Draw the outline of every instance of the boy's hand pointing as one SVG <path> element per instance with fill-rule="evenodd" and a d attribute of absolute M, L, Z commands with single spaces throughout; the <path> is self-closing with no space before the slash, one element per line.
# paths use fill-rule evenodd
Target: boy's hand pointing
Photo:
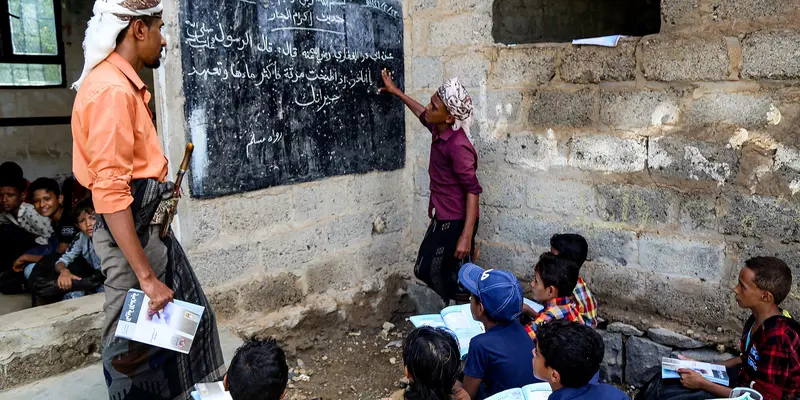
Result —
<path fill-rule="evenodd" d="M 385 68 L 381 71 L 381 75 L 384 83 L 384 87 L 379 88 L 379 93 L 386 93 L 394 95 L 398 95 L 402 91 L 394 84 L 391 73 Z"/>

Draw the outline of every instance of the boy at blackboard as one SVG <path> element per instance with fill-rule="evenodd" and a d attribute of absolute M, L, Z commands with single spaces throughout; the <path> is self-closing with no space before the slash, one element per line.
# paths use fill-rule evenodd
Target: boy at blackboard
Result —
<path fill-rule="evenodd" d="M 470 294 L 458 283 L 458 272 L 465 259 L 471 259 L 474 247 L 474 238 L 477 231 L 479 214 L 479 195 L 483 192 L 476 175 L 478 156 L 467 134 L 473 111 L 472 100 L 465 88 L 455 78 L 447 82 L 432 95 L 428 105 L 424 106 L 402 92 L 394 83 L 390 72 L 384 68 L 382 76 L 385 86 L 379 91 L 399 97 L 406 105 L 432 133 L 432 138 L 429 167 L 430 183 L 430 196 L 428 215 L 431 221 L 420 248 L 414 271 L 416 276 L 439 294 L 447 305 L 452 299 L 459 303 L 468 303 Z"/>

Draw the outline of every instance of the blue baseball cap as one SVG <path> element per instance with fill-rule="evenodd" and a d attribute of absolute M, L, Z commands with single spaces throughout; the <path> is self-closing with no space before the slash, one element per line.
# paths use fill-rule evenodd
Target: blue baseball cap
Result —
<path fill-rule="evenodd" d="M 472 263 L 467 263 L 462 266 L 459 272 L 459 281 L 465 288 L 480 300 L 484 307 L 488 316 L 497 321 L 510 321 L 516 319 L 521 314 L 523 301 L 522 289 L 518 280 L 514 275 L 506 271 L 489 269 L 485 270 Z"/>

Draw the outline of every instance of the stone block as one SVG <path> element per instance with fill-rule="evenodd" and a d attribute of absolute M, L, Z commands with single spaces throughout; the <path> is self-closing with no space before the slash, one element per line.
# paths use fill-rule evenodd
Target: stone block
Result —
<path fill-rule="evenodd" d="M 484 53 L 478 52 L 471 52 L 448 57 L 444 63 L 444 77 L 446 81 L 453 78 L 458 78 L 460 83 L 466 87 L 480 87 L 486 85 L 490 68 L 490 62 Z M 436 85 L 437 88 L 441 83 Z"/>
<path fill-rule="evenodd" d="M 527 132 L 511 135 L 506 146 L 505 159 L 509 163 L 528 167 L 540 170 L 546 170 L 554 166 L 561 166 L 566 164 L 566 158 L 559 151 L 557 139 L 549 135 L 540 135 Z"/>
<path fill-rule="evenodd" d="M 674 27 L 696 23 L 699 19 L 698 9 L 700 0 L 661 0 L 662 30 L 668 30 Z"/>
<path fill-rule="evenodd" d="M 299 277 L 289 272 L 285 272 L 279 274 L 247 281 L 243 283 L 237 290 L 241 299 L 241 307 L 244 311 L 251 312 L 258 312 L 266 314 L 276 311 L 283 307 L 299 303 L 303 298 L 304 294 L 298 282 Z"/>
<path fill-rule="evenodd" d="M 538 85 L 549 82 L 555 76 L 556 66 L 557 48 L 533 47 L 535 48 L 514 47 L 500 49 L 495 63 L 493 81 L 496 85 L 503 86 Z"/>
<path fill-rule="evenodd" d="M 568 165 L 574 167 L 585 170 L 622 173 L 644 171 L 647 155 L 647 146 L 645 138 L 627 139 L 603 135 L 596 135 L 592 136 L 579 136 L 572 139 Z"/>
<path fill-rule="evenodd" d="M 549 240 L 553 233 L 562 231 L 565 227 L 565 222 L 558 220 L 551 220 L 539 218 L 535 215 L 517 211 L 506 211 L 502 210 L 498 215 L 496 224 L 500 241 L 506 243 L 528 245 L 535 249 L 538 248 L 542 249 L 549 244 Z"/>
<path fill-rule="evenodd" d="M 366 245 L 358 247 L 355 256 L 350 259 L 350 263 L 355 263 L 363 266 L 367 274 L 376 274 L 393 265 L 401 263 L 403 267 L 403 271 L 413 275 L 413 268 L 409 267 L 415 263 L 417 247 L 419 243 L 415 237 L 414 243 L 410 244 L 404 237 L 402 231 L 396 231 L 374 236 L 373 240 Z M 412 248 L 414 253 L 409 255 L 413 258 L 407 259 L 406 252 Z"/>
<path fill-rule="evenodd" d="M 443 70 L 440 57 L 415 57 L 411 59 L 411 83 L 410 87 L 419 88 L 437 88 L 443 83 Z"/>
<path fill-rule="evenodd" d="M 590 86 L 574 90 L 561 91 L 555 90 L 538 90 L 534 96 L 528 120 L 531 126 L 544 128 L 563 127 L 591 127 L 595 121 L 595 106 L 598 96 L 598 91 Z"/>
<path fill-rule="evenodd" d="M 608 329 L 607 327 L 608 332 L 617 333 L 627 336 L 634 336 L 638 337 L 644 335 L 644 332 L 633 326 L 619 322 L 616 322 L 609 324 Z"/>
<path fill-rule="evenodd" d="M 658 373 L 660 373 L 661 359 L 670 355 L 672 350 L 670 347 L 664 346 L 644 338 L 636 337 L 632 337 L 627 340 L 625 347 L 626 353 L 625 376 L 625 382 L 633 386 L 642 387 L 654 376 Z"/>
<path fill-rule="evenodd" d="M 374 219 L 370 213 L 362 213 L 343 216 L 331 221 L 327 226 L 327 233 L 328 243 L 332 250 L 335 250 L 351 246 L 355 242 L 368 238 L 372 235 L 372 223 Z"/>
<path fill-rule="evenodd" d="M 696 350 L 681 350 L 673 351 L 670 357 L 676 358 L 680 355 L 697 361 L 711 363 L 717 363 L 729 360 L 735 357 L 735 355 L 725 352 L 720 352 L 710 349 L 698 349 Z"/>
<path fill-rule="evenodd" d="M 646 128 L 652 126 L 674 125 L 679 119 L 678 102 L 679 94 L 674 91 L 643 90 L 631 91 L 615 91 L 601 90 L 601 122 L 610 127 L 624 129 Z"/>
<path fill-rule="evenodd" d="M 408 298 L 410 299 L 416 310 L 416 314 L 436 314 L 440 312 L 445 305 L 440 296 L 434 291 L 425 285 L 422 285 L 414 281 L 410 281 L 407 288 Z"/>
<path fill-rule="evenodd" d="M 478 177 L 483 188 L 483 192 L 480 198 L 481 204 L 486 205 L 507 208 L 520 208 L 524 204 L 525 198 L 525 177 L 520 172 L 497 169 L 489 169 L 484 171 L 478 171 Z"/>
<path fill-rule="evenodd" d="M 725 266 L 725 246 L 723 242 L 703 241 L 696 239 L 685 239 L 681 237 L 643 235 L 639 241 L 639 262 L 642 267 L 660 274 L 666 274 L 684 277 L 697 278 L 707 281 L 717 282 L 721 279 Z"/>
<path fill-rule="evenodd" d="M 199 252 L 189 252 L 189 258 L 194 270 L 203 287 L 214 287 L 241 278 L 245 272 L 263 268 L 261 253 L 258 249 L 257 245 L 251 244 L 241 244 L 224 248 L 220 248 Z"/>
<path fill-rule="evenodd" d="M 221 229 L 221 215 L 219 203 L 214 202 L 196 201 L 192 200 L 187 202 L 189 212 L 187 216 L 186 224 L 192 235 L 192 243 L 197 244 L 210 243 L 216 239 Z"/>
<path fill-rule="evenodd" d="M 581 271 L 581 275 L 587 283 L 593 294 L 599 298 L 613 298 L 615 304 L 622 305 L 634 305 L 639 306 L 647 296 L 650 296 L 647 290 L 647 276 L 638 270 L 631 268 L 626 268 L 619 265 L 609 264 L 602 261 L 596 262 L 593 261 L 585 264 Z"/>
<path fill-rule="evenodd" d="M 636 233 L 631 231 L 613 228 L 609 228 L 595 227 L 593 223 L 587 222 L 587 223 L 572 225 L 567 227 L 562 233 L 577 233 L 585 237 L 589 245 L 589 250 L 588 259 L 593 261 L 615 266 L 623 266 L 637 262 L 637 250 Z M 549 237 L 547 243 L 549 249 Z"/>
<path fill-rule="evenodd" d="M 282 269 L 290 267 L 295 267 L 313 260 L 318 255 L 324 253 L 324 249 L 325 237 L 321 226 L 314 226 L 291 232 L 291 234 L 276 234 L 265 239 L 257 244 L 263 259 L 261 266 L 268 271 L 278 269 Z"/>
<path fill-rule="evenodd" d="M 518 91 L 490 91 L 482 101 L 475 105 L 475 115 L 478 120 L 488 122 L 496 126 L 503 124 L 513 124 L 517 121 L 522 100 L 522 93 Z"/>
<path fill-rule="evenodd" d="M 665 176 L 688 180 L 706 180 L 715 181 L 721 184 L 733 181 L 739 168 L 739 153 L 729 145 L 716 143 L 688 140 L 681 137 L 659 137 L 650 139 L 648 150 L 648 169 L 653 173 L 657 173 Z"/>
<path fill-rule="evenodd" d="M 306 272 L 309 293 L 317 294 L 324 293 L 329 290 L 341 291 L 353 288 L 362 284 L 361 280 L 365 277 L 365 271 L 363 265 L 357 264 L 352 262 L 352 254 L 341 253 L 327 257 L 323 260 L 316 261 L 308 265 Z"/>
<path fill-rule="evenodd" d="M 492 7 L 492 1 L 486 0 L 442 0 L 442 8 L 450 11 L 457 12 L 469 11 L 470 12 L 490 12 Z"/>
<path fill-rule="evenodd" d="M 682 196 L 680 207 L 680 220 L 681 230 L 687 232 L 710 231 L 717 232 L 716 202 L 716 198 L 715 194 L 697 193 Z"/>
<path fill-rule="evenodd" d="M 230 285 L 230 287 L 216 288 L 214 290 L 206 292 L 207 297 L 218 320 L 223 320 L 228 319 L 236 315 L 239 310 L 239 300 L 238 293 L 233 289 L 234 285 Z"/>
<path fill-rule="evenodd" d="M 678 277 L 656 273 L 650 273 L 646 282 L 647 295 L 640 299 L 639 305 L 652 309 L 659 315 L 680 320 L 693 325 L 722 326 L 741 326 L 740 313 L 733 300 L 733 296 L 728 287 L 717 282 L 710 282 L 695 278 Z"/>
<path fill-rule="evenodd" d="M 718 81 L 727 80 L 729 73 L 729 61 L 726 42 L 721 38 L 712 39 L 696 38 L 681 38 L 661 36 L 644 38 L 640 43 L 642 67 L 645 78 L 649 80 L 669 82 L 684 81 Z"/>
<path fill-rule="evenodd" d="M 225 232 L 235 235 L 251 232 L 260 228 L 286 223 L 290 221 L 293 206 L 291 192 L 287 191 L 283 193 L 269 194 L 262 192 L 256 195 L 234 196 L 227 198 L 222 209 L 222 225 Z"/>
<path fill-rule="evenodd" d="M 597 207 L 597 197 L 594 188 L 579 182 L 558 180 L 553 178 L 538 176 L 529 179 L 527 183 L 527 205 L 533 210 L 546 213 L 566 215 L 591 216 L 595 214 Z"/>
<path fill-rule="evenodd" d="M 477 264 L 484 268 L 501 269 L 514 273 L 520 281 L 527 283 L 533 280 L 533 268 L 539 256 L 530 250 L 519 250 L 499 244 L 493 243 L 482 242 L 480 246 L 480 255 Z M 478 234 L 481 235 L 480 228 Z"/>
<path fill-rule="evenodd" d="M 771 237 L 783 240 L 795 240 L 800 230 L 800 214 L 797 204 L 780 198 L 757 196 L 746 196 L 739 194 L 729 194 L 723 197 L 720 218 L 720 233 L 731 235 L 762 238 Z"/>
<path fill-rule="evenodd" d="M 417 169 L 414 175 L 415 191 L 416 194 L 427 197 L 430 196 L 430 176 L 427 169 L 421 168 L 417 168 Z"/>
<path fill-rule="evenodd" d="M 604 355 L 602 363 L 600 367 L 600 376 L 605 382 L 622 383 L 623 377 L 623 335 L 619 333 L 615 333 L 598 330 L 598 333 L 602 336 L 604 344 Z"/>
<path fill-rule="evenodd" d="M 742 43 L 742 55 L 743 59 L 742 72 L 743 78 L 756 80 L 760 79 L 781 80 L 796 79 L 800 78 L 800 37 L 800 31 L 776 31 L 772 32 L 762 31 L 747 36 Z"/>
<path fill-rule="evenodd" d="M 607 81 L 631 81 L 635 79 L 636 64 L 635 52 L 638 39 L 621 39 L 617 47 L 609 48 L 594 46 L 567 46 L 562 53 L 561 62 L 561 77 L 565 82 L 586 84 Z"/>
<path fill-rule="evenodd" d="M 789 189 L 793 197 L 800 189 L 800 151 L 795 148 L 779 144 L 776 150 L 773 169 L 784 187 Z"/>
<path fill-rule="evenodd" d="M 428 35 L 429 47 L 429 51 L 438 54 L 442 54 L 446 48 L 453 46 L 468 46 L 485 44 L 489 44 L 493 42 L 492 33 L 492 21 L 490 13 L 467 13 L 448 17 L 440 18 L 430 23 Z M 458 34 L 453 34 L 453 26 L 459 27 Z"/>
<path fill-rule="evenodd" d="M 417 12 L 434 8 L 438 5 L 436 0 L 414 0 L 412 3 L 412 7 L 411 7 L 413 12 Z"/>
<path fill-rule="evenodd" d="M 614 184 L 603 184 L 597 186 L 599 201 L 600 215 L 604 220 L 621 222 L 631 225 L 642 227 L 653 225 L 658 226 L 669 225 L 677 221 L 678 197 L 674 192 L 668 189 Z"/>
<path fill-rule="evenodd" d="M 687 123 L 691 125 L 703 125 L 728 124 L 746 128 L 763 127 L 767 122 L 767 115 L 773 102 L 770 97 L 762 93 L 748 93 L 708 93 L 694 100 L 691 104 Z"/>
<path fill-rule="evenodd" d="M 355 177 L 351 190 L 354 204 L 354 208 L 360 208 L 364 209 L 381 205 L 401 199 L 411 190 L 410 186 L 411 182 L 402 170 L 386 172 L 378 172 L 370 174 L 359 175 Z M 409 186 L 405 186 L 407 182 Z"/>
<path fill-rule="evenodd" d="M 294 210 L 296 221 L 300 223 L 308 221 L 314 221 L 342 214 L 353 208 L 353 203 L 355 199 L 352 195 L 347 195 L 348 191 L 352 190 L 354 185 L 351 177 L 337 177 L 302 185 L 296 185 L 292 187 L 294 202 Z"/>
<path fill-rule="evenodd" d="M 676 347 L 682 349 L 696 349 L 705 347 L 705 343 L 699 341 L 665 328 L 652 328 L 648 330 L 648 337 L 655 342 L 667 346 Z"/>
<path fill-rule="evenodd" d="M 731 22 L 744 22 L 755 19 L 767 19 L 772 22 L 782 22 L 796 13 L 797 7 L 797 3 L 793 0 L 716 0 L 714 3 L 714 11 L 713 15 L 718 21 Z"/>

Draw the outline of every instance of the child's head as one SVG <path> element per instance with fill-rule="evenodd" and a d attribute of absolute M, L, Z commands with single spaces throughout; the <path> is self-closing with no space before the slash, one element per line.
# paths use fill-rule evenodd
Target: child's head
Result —
<path fill-rule="evenodd" d="M 584 237 L 578 234 L 566 233 L 568 234 L 557 234 L 552 236 L 550 240 L 551 252 L 552 253 L 557 256 L 566 258 L 574 262 L 578 267 L 580 269 L 586 260 L 588 253 L 588 244 Z"/>
<path fill-rule="evenodd" d="M 533 291 L 533 298 L 538 302 L 543 303 L 558 297 L 563 297 L 570 296 L 574 290 L 578 280 L 578 274 L 579 268 L 569 259 L 557 256 L 552 253 L 548 252 L 542 254 L 534 269 L 534 279 L 531 284 Z"/>
<path fill-rule="evenodd" d="M 562 387 L 578 388 L 586 385 L 598 371 L 604 355 L 604 343 L 599 334 L 592 329 L 582 324 L 561 319 L 549 321 L 538 328 L 533 364 L 535 377 L 548 382 L 557 390 Z"/>
<path fill-rule="evenodd" d="M 465 87 L 459 82 L 457 78 L 453 78 L 445 83 L 432 95 L 430 103 L 426 107 L 426 118 L 428 123 L 435 125 L 445 123 L 449 125 L 453 125 L 454 129 L 464 128 L 468 129 L 468 124 L 473 112 L 473 105 L 472 100 Z"/>
<path fill-rule="evenodd" d="M 27 185 L 26 181 L 22 178 L 11 175 L 0 175 L 0 211 L 5 212 L 16 213 L 23 202 L 26 186 Z"/>
<path fill-rule="evenodd" d="M 734 290 L 736 301 L 741 308 L 754 308 L 764 305 L 779 305 L 788 295 L 792 286 L 792 274 L 790 269 L 784 261 L 774 257 L 756 257 L 747 260 L 739 275 L 738 283 Z"/>
<path fill-rule="evenodd" d="M 452 334 L 445 329 L 428 327 L 420 327 L 410 332 L 403 343 L 403 360 L 406 375 L 410 382 L 409 390 L 415 394 L 414 398 L 425 400 L 449 400 L 455 383 L 460 372 L 460 353 L 458 343 Z"/>
<path fill-rule="evenodd" d="M 93 233 L 93 228 L 96 221 L 96 216 L 94 206 L 91 198 L 87 198 L 77 203 L 73 210 L 73 217 L 79 230 L 87 236 L 92 237 Z"/>
<path fill-rule="evenodd" d="M 32 182 L 28 190 L 31 197 L 31 201 L 39 214 L 52 219 L 61 208 L 63 203 L 63 196 L 61 192 L 61 188 L 55 180 L 50 178 L 39 178 Z"/>
<path fill-rule="evenodd" d="M 224 380 L 225 387 L 230 393 L 233 400 L 279 400 L 284 396 L 288 381 L 288 367 L 284 353 L 275 340 L 271 338 L 266 340 L 255 340 L 245 343 L 236 351 Z"/>
<path fill-rule="evenodd" d="M 515 319 L 521 314 L 523 298 L 520 284 L 517 278 L 509 272 L 498 270 L 484 270 L 475 264 L 467 263 L 462 266 L 459 272 L 459 281 L 472 295 L 470 299 L 473 318 L 478 321 L 484 322 L 488 321 L 498 323 L 510 322 Z"/>
<path fill-rule="evenodd" d="M 23 170 L 17 163 L 9 161 L 0 164 L 0 175 L 5 176 L 16 178 L 24 178 Z"/>

